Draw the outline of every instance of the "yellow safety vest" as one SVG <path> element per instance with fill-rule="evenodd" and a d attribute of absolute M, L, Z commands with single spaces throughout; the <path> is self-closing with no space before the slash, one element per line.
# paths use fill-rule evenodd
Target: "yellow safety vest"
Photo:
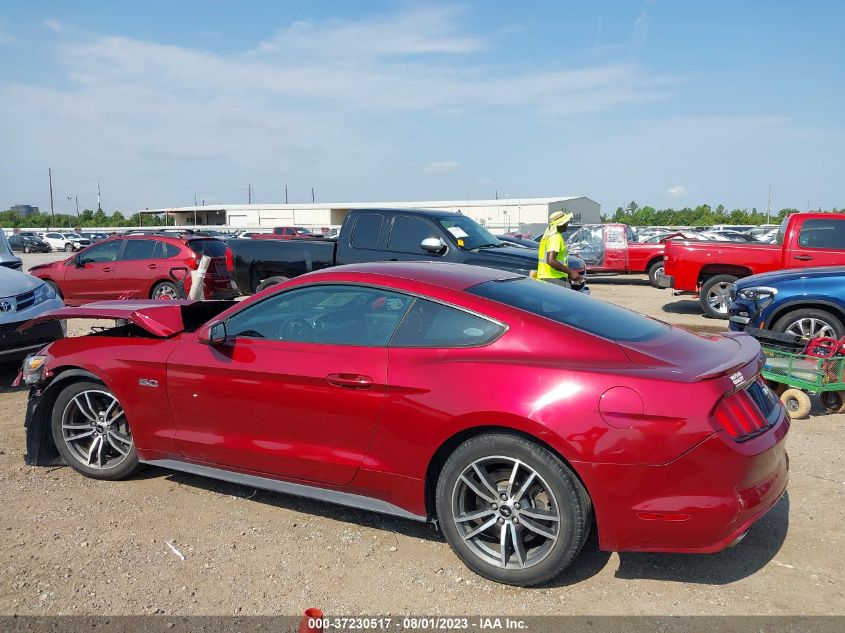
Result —
<path fill-rule="evenodd" d="M 568 279 L 568 274 L 553 268 L 546 261 L 546 252 L 557 252 L 556 260 L 564 264 L 567 264 L 567 247 L 562 234 L 556 231 L 549 236 L 545 236 L 540 240 L 539 249 L 537 279 L 544 279 L 550 278 L 557 279 Z"/>

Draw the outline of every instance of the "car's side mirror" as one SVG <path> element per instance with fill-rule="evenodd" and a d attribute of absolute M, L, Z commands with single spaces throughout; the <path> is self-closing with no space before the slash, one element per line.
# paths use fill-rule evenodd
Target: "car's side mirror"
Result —
<path fill-rule="evenodd" d="M 214 321 L 200 329 L 198 333 L 198 342 L 209 345 L 220 345 L 225 343 L 227 339 L 226 325 L 224 321 Z"/>
<path fill-rule="evenodd" d="M 423 240 L 420 245 L 423 250 L 429 253 L 436 254 L 442 253 L 446 248 L 446 244 L 438 237 L 431 237 Z"/>
<path fill-rule="evenodd" d="M 76 268 L 80 268 L 84 267 L 85 263 L 83 260 L 81 255 L 77 255 L 73 258 L 72 262 Z"/>

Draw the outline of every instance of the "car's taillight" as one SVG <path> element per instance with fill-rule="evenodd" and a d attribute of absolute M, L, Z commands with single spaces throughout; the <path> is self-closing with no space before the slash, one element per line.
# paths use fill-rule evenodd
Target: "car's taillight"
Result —
<path fill-rule="evenodd" d="M 183 261 L 189 270 L 197 270 L 199 265 L 199 258 L 195 257 L 187 258 Z"/>
<path fill-rule="evenodd" d="M 234 273 L 233 256 L 231 249 L 227 247 L 225 251 L 225 256 L 226 268 L 230 273 Z"/>
<path fill-rule="evenodd" d="M 738 443 L 759 435 L 771 426 L 771 410 L 762 411 L 758 402 L 768 404 L 764 396 L 752 397 L 748 390 L 744 389 L 733 393 L 722 400 L 713 412 L 717 424 Z M 762 384 L 755 383 L 747 389 L 767 389 Z M 778 405 L 772 403 L 772 407 Z"/>

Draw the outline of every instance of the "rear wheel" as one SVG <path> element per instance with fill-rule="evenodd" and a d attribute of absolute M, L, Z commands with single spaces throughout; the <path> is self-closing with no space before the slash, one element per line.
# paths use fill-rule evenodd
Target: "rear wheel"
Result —
<path fill-rule="evenodd" d="M 179 287 L 173 282 L 164 281 L 155 285 L 151 293 L 151 299 L 180 299 L 182 296 Z"/>
<path fill-rule="evenodd" d="M 732 275 L 717 275 L 710 278 L 702 285 L 700 295 L 700 303 L 703 310 L 707 316 L 714 318 L 727 319 L 728 315 L 728 309 L 731 303 L 730 290 L 730 286 L 736 281 L 737 277 Z"/>
<path fill-rule="evenodd" d="M 280 283 L 287 281 L 288 278 L 281 276 L 274 276 L 263 280 L 259 283 L 256 289 L 256 292 L 259 292 L 267 288 Z"/>
<path fill-rule="evenodd" d="M 24 254 L 28 254 L 32 251 L 31 250 L 29 246 L 23 246 L 22 251 Z"/>
<path fill-rule="evenodd" d="M 442 531 L 451 547 L 469 568 L 480 575 L 495 581 L 520 586 L 532 586 L 553 578 L 569 566 L 583 546 L 589 532 L 591 505 L 587 492 L 569 468 L 555 454 L 525 438 L 504 434 L 486 434 L 469 439 L 454 451 L 444 466 L 437 483 L 436 508 Z"/>
<path fill-rule="evenodd" d="M 808 394 L 799 389 L 791 388 L 786 390 L 781 394 L 780 398 L 786 409 L 791 419 L 803 419 L 809 416 L 811 408 L 811 401 Z"/>
<path fill-rule="evenodd" d="M 78 472 L 95 479 L 113 480 L 125 478 L 134 472 L 139 465 L 130 428 L 122 407 L 116 398 L 105 385 L 91 380 L 70 384 L 57 396 L 52 413 L 52 431 L 56 446 L 68 465 Z"/>
<path fill-rule="evenodd" d="M 776 331 L 794 334 L 800 337 L 810 339 L 819 337 L 842 338 L 845 334 L 845 327 L 840 319 L 827 311 L 811 308 L 804 308 L 789 313 L 778 319 L 773 327 Z"/>
<path fill-rule="evenodd" d="M 659 278 L 664 275 L 664 263 L 661 259 L 651 264 L 651 265 L 648 269 L 648 275 L 650 283 L 654 287 L 659 288 L 658 282 Z"/>

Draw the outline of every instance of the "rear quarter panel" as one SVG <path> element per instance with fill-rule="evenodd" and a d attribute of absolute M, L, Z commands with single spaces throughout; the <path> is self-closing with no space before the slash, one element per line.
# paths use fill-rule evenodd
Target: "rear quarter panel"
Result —
<path fill-rule="evenodd" d="M 694 292 L 698 291 L 702 274 L 714 274 L 727 273 L 742 276 L 770 271 L 781 267 L 782 247 L 778 245 L 741 243 L 692 242 L 671 240 L 665 246 L 665 273 L 674 277 L 674 288 L 681 291 Z"/>

